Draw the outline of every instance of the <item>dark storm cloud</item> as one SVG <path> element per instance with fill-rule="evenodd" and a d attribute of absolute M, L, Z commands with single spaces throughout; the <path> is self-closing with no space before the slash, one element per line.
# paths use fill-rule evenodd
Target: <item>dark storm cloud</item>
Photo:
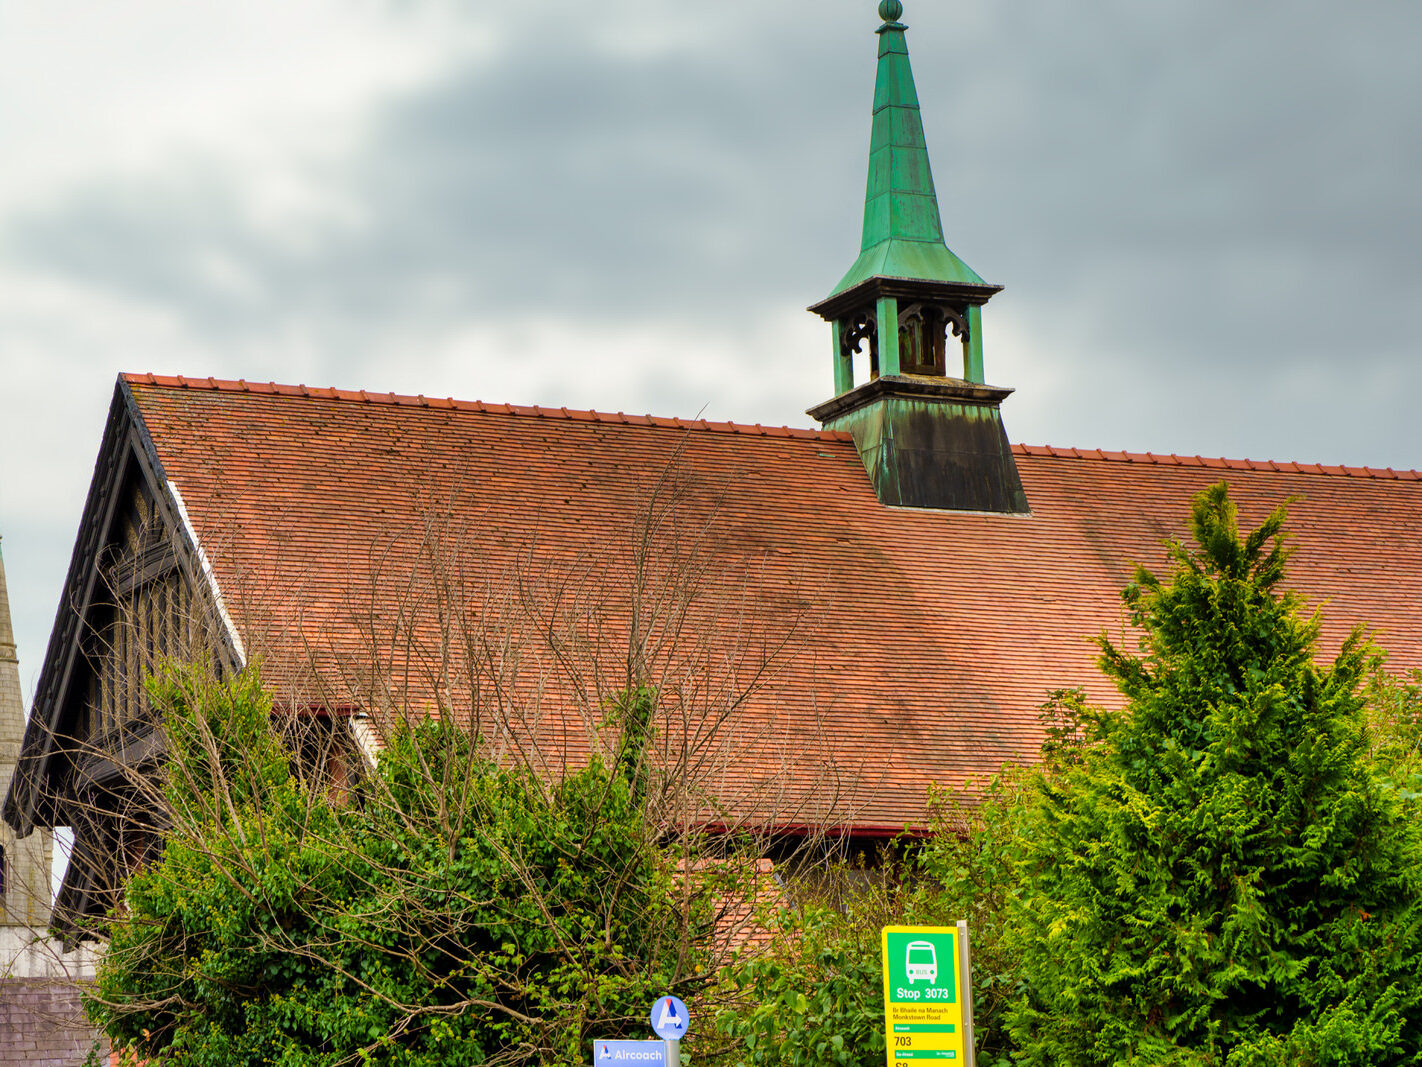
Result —
<path fill-rule="evenodd" d="M 1298 2 L 931 5 L 919 0 L 905 14 L 950 245 L 987 278 L 1008 284 L 989 316 L 1009 317 L 1036 347 L 1006 367 L 1032 420 L 1025 437 L 1112 446 L 1422 463 L 1400 395 L 1422 387 L 1411 326 L 1422 287 L 1422 205 L 1419 199 L 1422 14 L 1415 4 Z M 378 331 L 393 323 L 562 314 L 611 323 L 670 316 L 703 325 L 821 298 L 856 252 L 875 43 L 871 3 L 718 6 L 690 40 L 639 50 L 591 32 L 606 11 L 571 9 L 557 19 L 511 22 L 495 52 L 383 108 L 351 168 L 320 177 L 364 216 L 357 224 L 330 224 L 298 243 L 251 225 L 241 186 L 212 170 L 72 193 L 5 235 L 12 250 L 37 266 L 175 308 L 202 331 L 254 335 L 290 319 L 324 323 L 332 338 Z M 1031 394 L 1036 375 L 1054 382 L 1052 398 Z M 655 7 L 639 21 L 655 37 Z"/>
<path fill-rule="evenodd" d="M 860 174 L 873 38 L 861 42 L 854 98 L 840 85 L 838 107 L 791 63 L 770 33 L 750 34 L 730 63 L 724 52 L 687 50 L 631 56 L 591 47 L 573 25 L 517 35 L 488 58 L 382 110 L 354 167 L 326 177 L 334 194 L 358 203 L 369 224 L 328 228 L 315 248 L 289 247 L 279 234 L 257 232 L 246 222 L 242 191 L 214 169 L 157 177 L 148 185 L 83 190 L 8 235 L 32 262 L 147 299 L 168 302 L 212 328 L 263 330 L 274 315 L 326 314 L 379 319 L 411 310 L 455 316 L 553 311 L 624 319 L 630 314 L 718 308 L 721 314 L 785 298 L 787 272 L 805 266 L 803 247 L 832 246 L 837 255 L 812 273 L 812 284 L 791 299 L 805 303 L 834 281 L 841 259 L 851 258 L 856 197 L 813 177 L 813 168 L 836 158 L 844 174 Z M 254 288 L 237 291 L 205 266 L 225 262 Z"/>
<path fill-rule="evenodd" d="M 974 146 L 954 176 L 954 188 L 983 208 L 948 223 L 971 263 L 1009 288 L 993 309 L 1014 314 L 1037 341 L 1033 364 L 1057 372 L 1050 399 L 1033 394 L 1032 366 L 1009 368 L 1019 410 L 1036 406 L 1032 437 L 1070 443 L 1422 466 L 1422 445 L 1406 398 L 1422 387 L 1416 344 L 1408 327 L 1422 292 L 1422 203 L 1413 186 L 1422 157 L 1422 75 L 1411 58 L 1422 41 L 1422 10 L 1402 4 L 1171 4 L 993 6 L 966 51 L 974 101 L 962 142 Z M 949 94 L 949 73 L 919 63 L 920 95 Z"/>
<path fill-rule="evenodd" d="M 473 71 L 392 113 L 372 167 L 373 203 L 408 205 L 402 227 L 382 230 L 376 257 L 420 260 L 432 251 L 442 269 L 477 282 L 475 298 L 487 307 L 563 308 L 580 313 L 623 315 L 645 300 L 661 308 L 764 299 L 765 273 L 755 265 L 780 254 L 765 238 L 788 234 L 787 223 L 808 199 L 784 157 L 785 141 L 803 142 L 806 131 L 792 128 L 783 112 L 766 117 L 767 102 L 788 88 L 783 79 L 749 76 L 728 84 L 714 69 L 676 57 L 637 64 L 546 50 L 502 57 L 498 67 Z M 803 232 L 811 242 L 819 236 L 812 214 Z M 823 190 L 810 190 L 808 198 L 827 207 Z M 747 147 L 776 144 L 762 154 Z"/>

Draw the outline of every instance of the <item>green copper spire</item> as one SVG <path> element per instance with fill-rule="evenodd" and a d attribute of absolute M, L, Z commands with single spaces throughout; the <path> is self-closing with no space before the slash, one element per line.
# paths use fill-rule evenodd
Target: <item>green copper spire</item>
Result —
<path fill-rule="evenodd" d="M 1012 390 L 984 383 L 981 307 L 1002 288 L 984 281 L 946 247 L 906 43 L 900 0 L 881 0 L 877 78 L 861 254 L 831 295 L 808 309 L 832 325 L 834 397 L 808 411 L 826 427 L 850 433 L 880 503 L 897 507 L 1021 514 L 1029 509 L 998 408 Z M 856 386 L 856 360 L 868 378 Z"/>
<path fill-rule="evenodd" d="M 945 245 L 939 211 L 905 37 L 906 26 L 897 21 L 903 10 L 898 0 L 883 0 L 878 9 L 884 24 L 877 30 L 880 40 L 861 255 L 830 295 L 837 295 L 873 277 L 900 278 L 981 286 L 986 283 Z"/>

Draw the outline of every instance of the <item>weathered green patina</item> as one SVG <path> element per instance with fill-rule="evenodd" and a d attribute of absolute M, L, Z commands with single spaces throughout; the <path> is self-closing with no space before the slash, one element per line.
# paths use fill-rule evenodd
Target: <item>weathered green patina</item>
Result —
<path fill-rule="evenodd" d="M 837 295 L 875 277 L 899 278 L 983 286 L 986 282 L 946 246 L 905 35 L 906 26 L 892 17 L 878 29 L 879 49 L 867 185 L 860 256 L 830 294 Z M 903 7 L 881 4 L 881 18 Z"/>
<path fill-rule="evenodd" d="M 957 378 L 980 384 L 984 382 L 980 306 L 1002 287 L 988 284 L 946 246 L 906 41 L 901 2 L 880 3 L 879 47 L 869 163 L 860 255 L 828 297 L 810 309 L 834 324 L 834 376 L 837 395 L 854 388 L 852 355 L 869 343 L 870 375 L 905 373 Z M 962 344 L 961 370 L 943 357 L 947 331 Z"/>
<path fill-rule="evenodd" d="M 850 432 L 879 501 L 887 506 L 1010 514 L 1028 513 L 1029 508 L 999 411 L 999 402 L 1012 392 L 1008 389 L 914 375 L 884 375 L 809 411 L 829 428 Z"/>
<path fill-rule="evenodd" d="M 1002 287 L 988 284 L 946 247 L 907 47 L 900 0 L 882 0 L 872 135 L 860 256 L 828 298 L 809 309 L 833 324 L 835 398 L 809 411 L 828 428 L 851 432 L 878 498 L 887 505 L 935 509 L 1022 513 L 1028 509 L 998 407 L 1011 390 L 985 385 L 980 307 Z M 855 386 L 853 361 L 867 346 L 869 381 Z M 950 336 L 961 343 L 961 372 L 951 350 Z"/>

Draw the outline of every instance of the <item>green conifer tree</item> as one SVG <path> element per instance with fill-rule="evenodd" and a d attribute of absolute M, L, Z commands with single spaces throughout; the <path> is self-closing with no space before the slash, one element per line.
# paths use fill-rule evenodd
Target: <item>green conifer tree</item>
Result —
<path fill-rule="evenodd" d="M 1422 1057 L 1422 938 L 1422 839 L 1416 807 L 1384 778 L 1369 753 L 1360 687 L 1377 656 L 1363 634 L 1354 632 L 1328 667 L 1316 664 L 1319 623 L 1283 585 L 1287 555 L 1282 507 L 1247 537 L 1239 534 L 1235 506 L 1221 483 L 1196 498 L 1192 519 L 1195 547 L 1172 545 L 1168 581 L 1141 569 L 1123 596 L 1141 639 L 1136 653 L 1101 640 L 1101 665 L 1127 699 L 1122 712 L 1076 707 L 1077 745 L 1058 750 L 1026 810 L 1016 857 L 1019 891 L 1012 900 L 1008 935 L 1021 959 L 1025 990 L 1010 1019 L 1022 1063 L 1144 1065 L 1404 1064 Z"/>

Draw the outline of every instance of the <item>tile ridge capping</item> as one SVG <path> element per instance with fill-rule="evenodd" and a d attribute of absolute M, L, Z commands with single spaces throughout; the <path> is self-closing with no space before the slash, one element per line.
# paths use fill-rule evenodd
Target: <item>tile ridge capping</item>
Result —
<path fill-rule="evenodd" d="M 1202 456 L 1186 456 L 1170 453 L 1144 453 L 1029 445 L 1014 443 L 1011 450 L 1018 455 L 1081 459 L 1117 463 L 1139 463 L 1166 466 L 1171 465 L 1217 469 L 1334 475 L 1368 478 L 1380 480 L 1422 481 L 1422 470 L 1414 470 L 1285 461 L 1240 459 Z"/>
<path fill-rule="evenodd" d="M 853 439 L 846 431 L 712 421 L 700 417 L 693 419 L 556 407 L 461 400 L 449 397 L 387 393 L 262 382 L 125 372 L 119 376 L 126 384 L 212 392 L 257 394 L 309 398 L 385 406 L 410 407 L 532 417 L 564 421 L 601 423 L 731 434 L 748 437 L 773 437 L 812 440 L 845 441 Z"/>

